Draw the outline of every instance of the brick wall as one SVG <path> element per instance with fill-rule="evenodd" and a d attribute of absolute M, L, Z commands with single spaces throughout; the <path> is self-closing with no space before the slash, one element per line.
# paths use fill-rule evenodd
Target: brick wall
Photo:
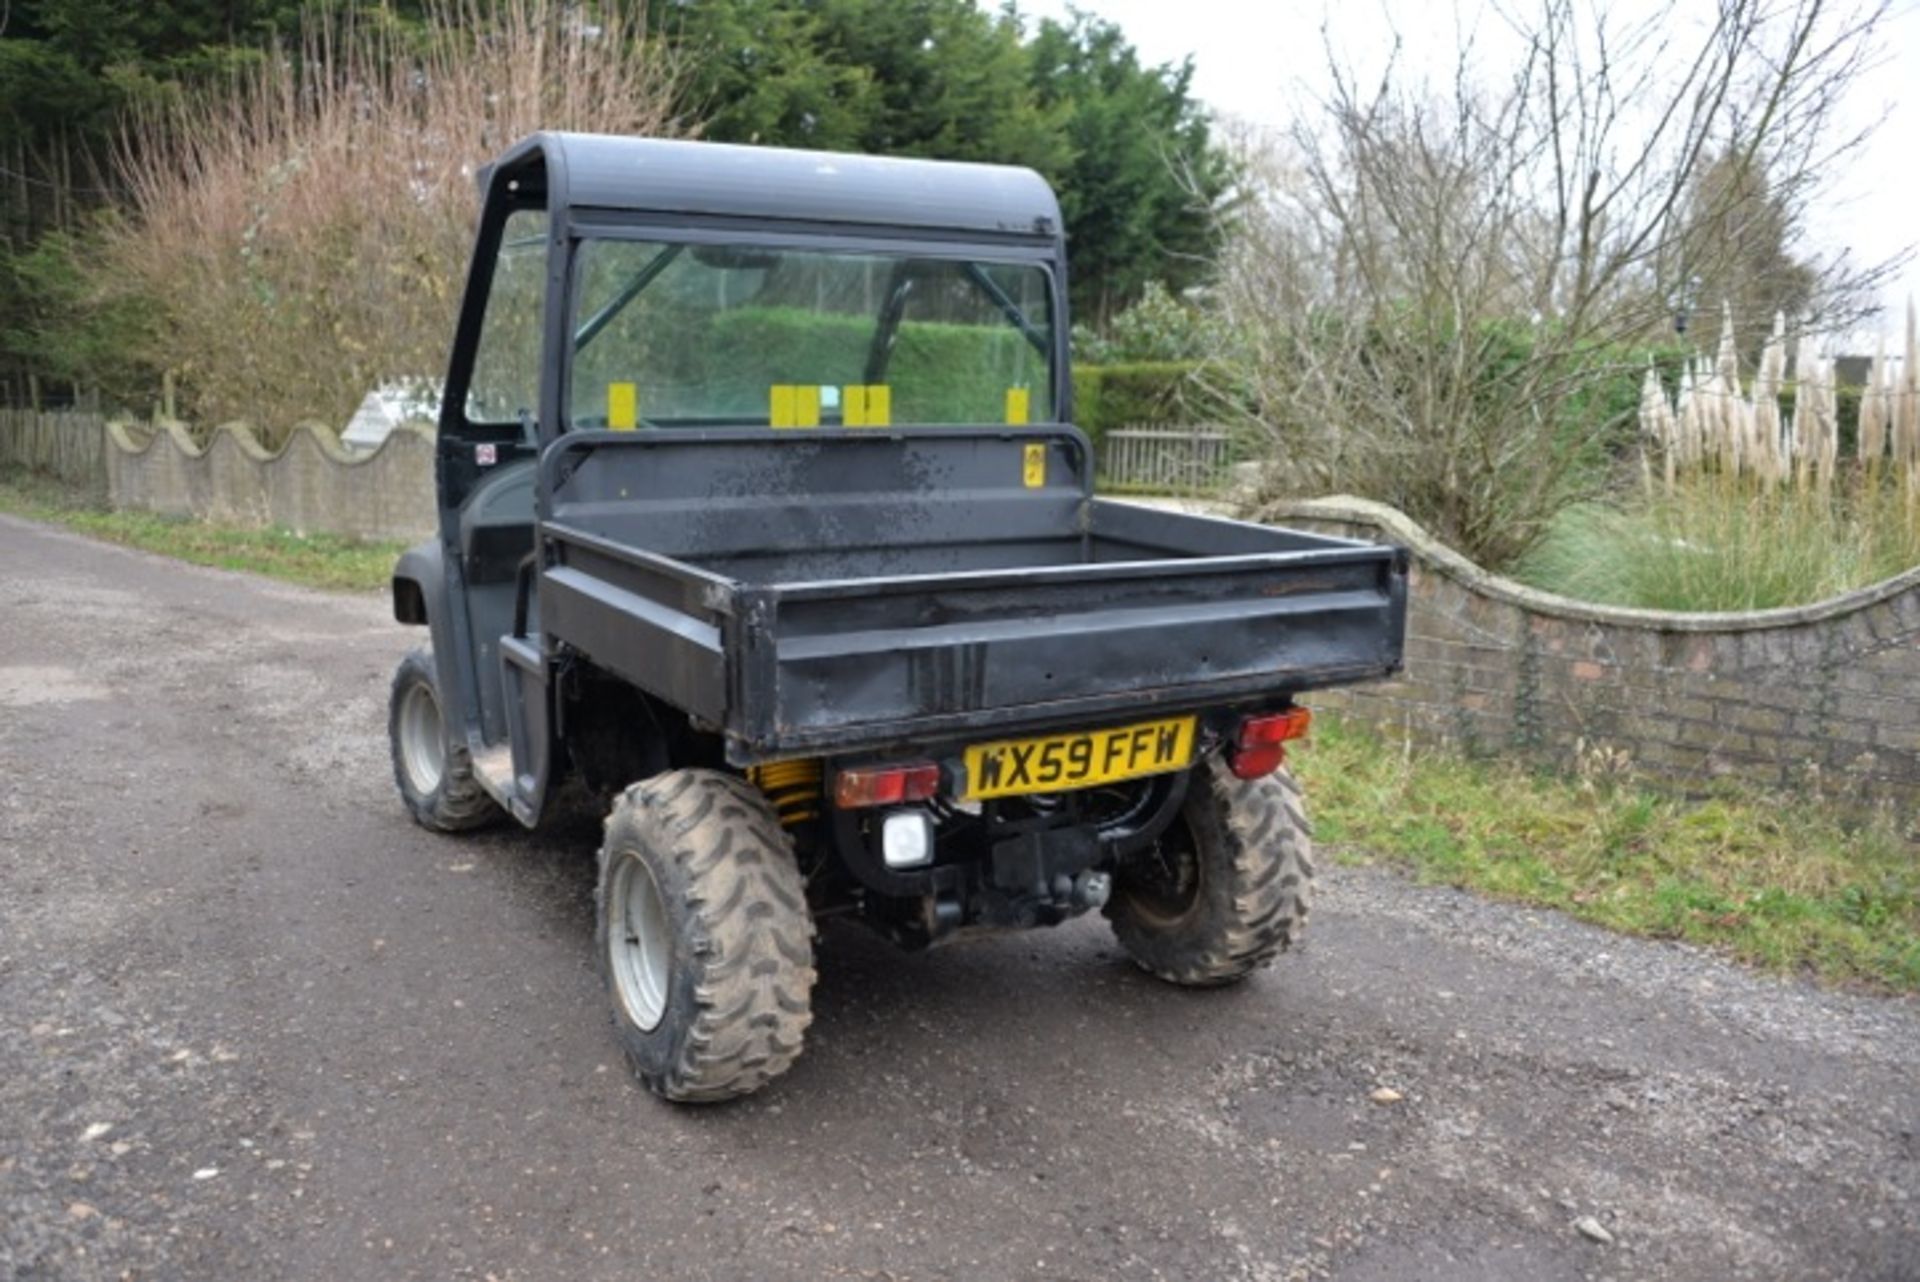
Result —
<path fill-rule="evenodd" d="M 1790 790 L 1812 788 L 1865 800 L 1920 801 L 1920 569 L 1813 606 L 1733 614 L 1688 614 L 1603 607 L 1556 597 L 1490 574 L 1447 549 L 1393 508 L 1357 499 L 1281 503 L 1263 514 L 1270 522 L 1407 545 L 1414 559 L 1406 674 L 1394 682 L 1318 695 L 1314 703 L 1366 719 L 1394 735 L 1452 743 L 1470 752 L 1515 755 L 1565 768 L 1581 743 L 1626 753 L 1639 770 L 1685 787 L 1728 775 Z"/>

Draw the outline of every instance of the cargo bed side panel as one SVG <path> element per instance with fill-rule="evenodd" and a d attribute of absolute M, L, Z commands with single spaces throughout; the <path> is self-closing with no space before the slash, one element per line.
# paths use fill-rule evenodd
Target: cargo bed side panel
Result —
<path fill-rule="evenodd" d="M 543 530 L 549 563 L 541 573 L 540 594 L 543 630 L 649 694 L 713 723 L 722 723 L 728 710 L 727 636 L 731 627 L 729 585 L 666 559 L 615 546 L 578 531 L 550 525 Z"/>

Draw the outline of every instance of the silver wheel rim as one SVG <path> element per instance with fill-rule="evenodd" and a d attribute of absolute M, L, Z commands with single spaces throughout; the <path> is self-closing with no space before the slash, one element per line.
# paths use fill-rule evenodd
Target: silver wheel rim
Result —
<path fill-rule="evenodd" d="M 671 968 L 671 935 L 664 901 L 650 867 L 634 854 L 621 854 L 610 887 L 608 910 L 612 916 L 608 933 L 609 960 L 616 992 L 629 1020 L 642 1031 L 650 1031 L 658 1025 L 664 1013 Z"/>
<path fill-rule="evenodd" d="M 403 698 L 399 719 L 399 737 L 402 763 L 412 787 L 423 796 L 430 796 L 439 788 L 444 774 L 446 750 L 444 725 L 437 702 L 431 689 L 424 684 L 414 684 Z"/>

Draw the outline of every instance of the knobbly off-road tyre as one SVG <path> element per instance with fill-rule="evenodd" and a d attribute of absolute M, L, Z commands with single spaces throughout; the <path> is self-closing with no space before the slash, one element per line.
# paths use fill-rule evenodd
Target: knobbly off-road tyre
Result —
<path fill-rule="evenodd" d="M 1139 966 L 1171 984 L 1200 987 L 1230 985 L 1264 966 L 1298 939 L 1308 914 L 1312 876 L 1311 833 L 1299 785 L 1285 769 L 1253 781 L 1238 780 L 1218 756 L 1196 767 L 1182 812 L 1158 844 L 1117 869 L 1112 894 L 1104 909 L 1122 946 Z"/>
<path fill-rule="evenodd" d="M 606 819 L 596 900 L 596 952 L 618 1039 L 638 1077 L 654 1092 L 676 1102 L 718 1102 L 752 1093 L 788 1069 L 801 1052 L 813 985 L 812 922 L 791 842 L 761 791 L 739 778 L 711 770 L 687 769 L 664 773 L 627 788 Z"/>
<path fill-rule="evenodd" d="M 396 669 L 390 690 L 389 723 L 390 749 L 397 788 L 408 811 L 419 825 L 440 832 L 461 832 L 481 827 L 498 819 L 503 812 L 475 778 L 467 749 L 447 729 L 431 652 L 417 648 L 406 655 Z"/>

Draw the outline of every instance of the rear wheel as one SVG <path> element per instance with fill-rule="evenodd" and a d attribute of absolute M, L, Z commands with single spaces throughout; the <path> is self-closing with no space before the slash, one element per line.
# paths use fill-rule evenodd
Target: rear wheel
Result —
<path fill-rule="evenodd" d="M 390 747 L 396 784 L 411 816 L 424 827 L 443 832 L 463 831 L 486 825 L 502 813 L 474 776 L 469 755 L 449 731 L 438 691 L 435 667 L 430 651 L 416 649 L 400 661 L 391 685 L 389 719 Z"/>
<path fill-rule="evenodd" d="M 679 770 L 633 785 L 617 800 L 606 824 L 597 897 L 597 952 L 617 1034 L 636 1073 L 652 1091 L 676 1101 L 720 1101 L 754 1092 L 790 1067 L 801 1051 L 814 979 L 811 919 L 791 843 L 763 794 L 741 778 L 709 770 Z"/>
<path fill-rule="evenodd" d="M 1284 768 L 1258 780 L 1241 781 L 1216 757 L 1196 768 L 1182 813 L 1154 845 L 1118 867 L 1105 911 L 1121 944 L 1138 965 L 1166 981 L 1187 986 L 1215 986 L 1238 981 L 1263 966 L 1297 940 L 1308 913 L 1312 875 L 1311 836 L 1299 785 Z"/>

